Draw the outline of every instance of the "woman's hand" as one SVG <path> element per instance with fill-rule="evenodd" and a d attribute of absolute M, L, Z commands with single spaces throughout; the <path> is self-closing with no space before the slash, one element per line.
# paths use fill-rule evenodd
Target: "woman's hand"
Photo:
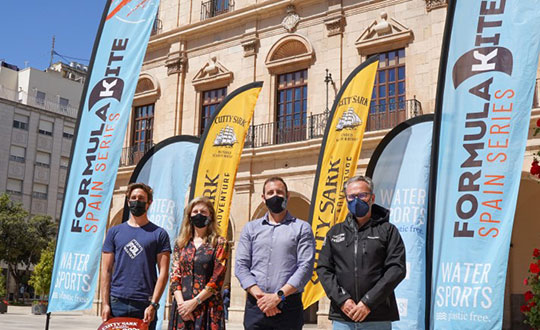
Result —
<path fill-rule="evenodd" d="M 198 303 L 196 299 L 189 299 L 191 300 L 187 300 L 180 303 L 178 303 L 178 311 L 182 317 L 183 319 L 192 313 L 198 305 Z"/>
<path fill-rule="evenodd" d="M 181 315 L 182 320 L 185 321 L 194 321 L 194 317 L 192 313 L 190 313 L 184 316 Z"/>

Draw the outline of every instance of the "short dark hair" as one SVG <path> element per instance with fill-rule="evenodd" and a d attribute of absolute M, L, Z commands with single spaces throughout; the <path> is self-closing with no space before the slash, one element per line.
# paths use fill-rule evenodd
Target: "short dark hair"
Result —
<path fill-rule="evenodd" d="M 148 202 L 154 201 L 153 200 L 153 189 L 149 186 L 143 183 L 130 183 L 127 188 L 126 197 L 128 200 L 133 190 L 138 189 L 142 189 L 146 193 L 148 198 Z"/>
<path fill-rule="evenodd" d="M 288 194 L 288 189 L 287 185 L 284 180 L 280 177 L 274 176 L 276 177 L 271 177 L 265 180 L 264 184 L 263 185 L 263 196 L 265 193 L 265 188 L 267 183 L 272 182 L 278 181 L 282 183 L 284 185 L 285 189 L 285 193 Z"/>

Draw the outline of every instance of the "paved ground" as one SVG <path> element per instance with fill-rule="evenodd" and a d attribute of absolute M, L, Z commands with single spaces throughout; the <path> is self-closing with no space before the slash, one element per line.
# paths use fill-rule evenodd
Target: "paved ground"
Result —
<path fill-rule="evenodd" d="M 46 321 L 46 315 L 32 315 L 30 307 L 8 306 L 8 312 L 4 314 L 0 314 L 0 329 L 5 330 L 24 330 L 45 329 Z M 83 315 L 83 312 L 63 312 L 59 313 L 52 313 L 49 326 L 49 330 L 96 330 L 102 322 L 100 318 L 96 316 Z M 227 329 L 232 330 L 239 330 L 243 329 L 242 324 L 231 324 L 227 323 Z M 316 329 L 316 325 L 306 325 L 304 329 Z M 166 323 L 165 327 L 162 329 L 166 329 Z"/>

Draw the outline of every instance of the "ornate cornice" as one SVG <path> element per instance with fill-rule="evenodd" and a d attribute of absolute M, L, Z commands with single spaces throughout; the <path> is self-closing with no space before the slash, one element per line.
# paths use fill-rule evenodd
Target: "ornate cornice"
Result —
<path fill-rule="evenodd" d="M 165 65 L 167 68 L 167 74 L 170 75 L 178 73 L 182 73 L 184 71 L 187 61 L 187 56 L 185 52 L 186 51 L 179 51 L 177 52 L 169 53 L 167 58 L 165 61 Z"/>
<path fill-rule="evenodd" d="M 324 19 L 324 23 L 326 27 L 327 31 L 327 36 L 332 36 L 336 35 L 343 34 L 345 25 L 345 17 L 342 12 L 338 12 L 338 13 L 331 14 L 329 15 Z"/>
<path fill-rule="evenodd" d="M 241 42 L 244 52 L 244 57 L 247 57 L 256 55 L 258 51 L 259 45 L 259 39 L 256 35 L 253 35 L 249 36 L 245 36 L 243 40 Z"/>
<path fill-rule="evenodd" d="M 428 12 L 432 10 L 437 8 L 446 7 L 448 2 L 447 0 L 425 0 L 426 4 L 426 9 Z"/>

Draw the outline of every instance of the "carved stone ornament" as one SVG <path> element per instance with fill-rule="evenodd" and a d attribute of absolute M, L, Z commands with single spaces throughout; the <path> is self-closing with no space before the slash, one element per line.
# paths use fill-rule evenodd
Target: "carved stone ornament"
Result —
<path fill-rule="evenodd" d="M 426 2 L 426 9 L 428 12 L 432 10 L 437 8 L 446 7 L 448 2 L 447 0 L 425 0 Z"/>
<path fill-rule="evenodd" d="M 224 66 L 219 62 L 216 56 L 211 56 L 210 60 L 199 70 L 192 81 L 192 82 L 196 89 L 201 90 L 216 85 L 228 85 L 233 79 L 233 73 Z"/>
<path fill-rule="evenodd" d="M 342 34 L 344 31 L 345 22 L 345 18 L 344 15 L 340 14 L 339 15 L 331 16 L 332 17 L 327 17 L 324 21 L 328 34 L 329 38 L 331 36 Z"/>
<path fill-rule="evenodd" d="M 282 21 L 281 25 L 284 28 L 290 33 L 294 32 L 295 29 L 300 20 L 300 16 L 296 13 L 294 5 L 289 5 L 287 8 L 287 14 Z"/>
<path fill-rule="evenodd" d="M 374 21 L 368 26 L 357 40 L 356 39 L 355 45 L 360 55 L 367 55 L 398 48 L 406 47 L 414 38 L 413 33 L 410 29 L 393 18 L 388 18 L 387 12 L 382 12 L 380 15 L 380 19 Z"/>
<path fill-rule="evenodd" d="M 259 40 L 256 36 L 252 38 L 246 39 L 241 42 L 244 52 L 244 57 L 247 57 L 252 56 L 257 54 L 259 45 Z"/>
<path fill-rule="evenodd" d="M 187 61 L 187 57 L 185 53 L 186 52 L 177 52 L 173 53 L 170 53 L 167 58 L 165 62 L 165 66 L 167 67 L 167 74 L 170 75 L 178 73 L 182 73 L 185 67 L 185 65 Z"/>

